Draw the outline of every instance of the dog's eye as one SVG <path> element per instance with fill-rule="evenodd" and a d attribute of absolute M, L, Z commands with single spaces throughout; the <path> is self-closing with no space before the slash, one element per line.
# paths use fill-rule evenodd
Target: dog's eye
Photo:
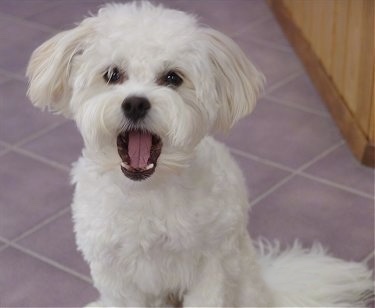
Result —
<path fill-rule="evenodd" d="M 169 71 L 163 78 L 163 84 L 167 85 L 168 87 L 169 85 L 172 86 L 177 87 L 181 85 L 183 81 L 183 80 L 177 73 L 173 71 Z"/>
<path fill-rule="evenodd" d="M 124 73 L 120 71 L 120 69 L 116 67 L 112 68 L 111 68 L 106 71 L 103 77 L 106 82 L 110 84 L 116 84 L 121 83 L 124 79 Z"/>

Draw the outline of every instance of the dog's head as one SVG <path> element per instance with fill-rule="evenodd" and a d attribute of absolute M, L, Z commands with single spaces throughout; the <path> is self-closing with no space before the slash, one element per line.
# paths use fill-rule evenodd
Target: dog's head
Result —
<path fill-rule="evenodd" d="M 85 142 L 85 154 L 102 166 L 120 168 L 127 177 L 133 180 L 147 179 L 157 170 L 174 170 L 187 166 L 195 147 L 206 134 L 218 129 L 227 130 L 239 119 L 250 112 L 262 87 L 263 79 L 234 42 L 224 35 L 212 29 L 199 26 L 194 17 L 183 12 L 167 9 L 144 2 L 125 4 L 111 4 L 100 9 L 97 15 L 87 18 L 75 28 L 58 34 L 34 51 L 27 70 L 27 75 L 30 81 L 28 94 L 34 105 L 62 114 L 75 120 Z"/>

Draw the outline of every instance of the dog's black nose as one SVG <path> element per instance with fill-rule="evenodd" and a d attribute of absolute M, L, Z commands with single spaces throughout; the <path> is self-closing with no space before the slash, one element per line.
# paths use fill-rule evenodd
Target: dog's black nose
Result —
<path fill-rule="evenodd" d="M 122 108 L 124 113 L 127 118 L 135 122 L 144 118 L 151 107 L 150 103 L 148 99 L 144 97 L 134 96 L 130 96 L 125 99 L 122 104 Z"/>

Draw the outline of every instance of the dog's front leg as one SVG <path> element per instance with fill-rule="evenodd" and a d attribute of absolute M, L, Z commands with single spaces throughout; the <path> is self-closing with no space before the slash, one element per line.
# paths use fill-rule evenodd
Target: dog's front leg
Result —
<path fill-rule="evenodd" d="M 138 287 L 131 280 L 126 278 L 126 274 L 122 271 L 120 265 L 116 266 L 106 263 L 92 262 L 90 265 L 91 269 L 91 273 L 95 287 L 96 287 L 100 294 L 100 302 L 103 307 L 144 307 L 148 306 L 146 297 L 144 293 L 140 291 Z"/>
<path fill-rule="evenodd" d="M 224 271 L 221 264 L 219 260 L 213 259 L 205 259 L 201 267 L 199 272 L 197 274 L 197 278 L 190 290 L 185 294 L 183 304 L 184 307 L 223 307 L 227 306 L 224 298 L 225 290 L 224 283 L 225 285 L 225 276 Z"/>

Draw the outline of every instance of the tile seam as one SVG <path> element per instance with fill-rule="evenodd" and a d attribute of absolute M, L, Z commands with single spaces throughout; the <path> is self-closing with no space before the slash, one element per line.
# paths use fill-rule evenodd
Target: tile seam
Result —
<path fill-rule="evenodd" d="M 16 243 L 11 243 L 10 242 L 9 247 L 16 249 L 27 255 L 32 257 L 49 265 L 56 269 L 58 269 L 90 284 L 92 284 L 92 282 L 91 278 L 72 269 L 60 263 L 45 256 L 39 254 L 20 245 Z"/>
<path fill-rule="evenodd" d="M 239 35 L 240 36 L 247 33 L 245 32 L 247 31 L 252 27 L 263 22 L 273 18 L 271 12 L 271 15 L 267 16 L 261 16 L 258 18 L 248 22 L 239 29 L 233 33 L 233 37 L 235 40 L 239 39 Z"/>
<path fill-rule="evenodd" d="M 364 197 L 371 200 L 374 200 L 374 196 L 371 195 L 365 192 L 355 189 L 351 188 L 348 186 L 340 184 L 336 182 L 325 179 L 317 176 L 311 175 L 308 173 L 302 172 L 297 173 L 297 174 L 304 177 L 326 185 L 332 187 L 358 195 L 362 197 Z"/>
<path fill-rule="evenodd" d="M 53 130 L 67 123 L 68 120 L 62 120 L 61 122 L 55 123 L 48 126 L 44 128 L 39 130 L 32 134 L 20 140 L 13 144 L 9 144 L 10 147 L 14 148 L 22 146 L 29 142 L 33 141 L 38 138 L 43 136 Z"/>
<path fill-rule="evenodd" d="M 62 216 L 70 211 L 70 205 L 48 217 L 41 222 L 35 225 L 22 233 L 13 239 L 8 242 L 13 243 L 18 242 L 20 241 L 40 230 L 45 226 L 46 226 L 55 221 Z"/>
<path fill-rule="evenodd" d="M 12 151 L 11 150 L 11 149 L 6 147 L 6 148 L 0 151 L 0 157 L 1 157 L 6 154 Z"/>
<path fill-rule="evenodd" d="M 13 149 L 24 145 L 29 142 L 33 141 L 38 138 L 63 125 L 67 123 L 69 121 L 64 119 L 60 122 L 55 123 L 47 126 L 16 142 L 14 144 L 0 140 L 0 144 L 12 150 Z"/>
<path fill-rule="evenodd" d="M 268 95 L 273 91 L 283 86 L 292 80 L 298 77 L 304 73 L 303 69 L 297 69 L 288 76 L 272 84 L 267 88 L 267 79 L 266 81 L 266 85 L 264 93 L 262 97 Z"/>
<path fill-rule="evenodd" d="M 271 100 L 271 101 L 282 105 L 285 106 L 303 111 L 314 114 L 318 116 L 324 117 L 327 118 L 331 118 L 330 114 L 317 111 L 308 107 L 301 106 L 297 104 L 291 103 L 289 103 L 285 101 L 272 96 L 272 94 L 267 94 L 269 95 L 265 96 L 265 99 Z"/>
<path fill-rule="evenodd" d="M 358 189 L 354 189 L 348 186 L 314 175 L 312 175 L 306 172 L 297 172 L 298 168 L 294 169 L 279 163 L 266 159 L 257 156 L 232 147 L 230 150 L 232 153 L 242 157 L 248 159 L 264 164 L 268 166 L 274 167 L 283 171 L 292 173 L 296 173 L 296 174 L 328 186 L 338 189 L 342 190 L 373 200 L 374 196 Z"/>
<path fill-rule="evenodd" d="M 343 141 L 340 141 L 322 152 L 295 170 L 290 174 L 286 177 L 274 185 L 269 189 L 259 196 L 250 202 L 250 206 L 252 206 L 256 204 L 268 196 L 280 187 L 282 186 L 311 165 L 320 159 L 324 157 L 333 151 L 343 143 Z"/>
<path fill-rule="evenodd" d="M 294 169 L 284 165 L 255 155 L 238 149 L 231 146 L 230 151 L 233 153 L 242 157 L 256 161 L 264 164 L 270 166 L 280 169 L 287 172 L 293 173 L 296 170 Z"/>
<path fill-rule="evenodd" d="M 269 48 L 283 52 L 285 52 L 291 54 L 295 54 L 294 50 L 292 46 L 285 45 L 274 43 L 269 42 L 260 38 L 250 36 L 248 37 L 247 37 L 249 41 L 257 43 Z M 289 42 L 286 38 L 285 39 Z M 242 34 L 244 34 L 243 32 Z"/>
<path fill-rule="evenodd" d="M 373 257 L 374 259 L 375 254 L 375 250 L 372 250 L 361 262 L 365 264 L 367 264 Z"/>
<path fill-rule="evenodd" d="M 245 33 L 244 32 L 248 29 L 248 26 L 253 26 L 255 25 L 271 19 L 274 19 L 272 12 L 270 13 L 272 14 L 268 15 L 262 16 L 258 18 L 253 21 L 249 21 L 248 23 L 243 26 L 243 28 L 238 31 L 239 36 L 240 35 Z"/>
<path fill-rule="evenodd" d="M 1 86 L 10 81 L 13 79 L 23 82 L 27 81 L 25 76 L 21 76 L 23 75 L 17 73 L 11 72 L 5 69 L 0 67 L 0 73 L 3 75 L 7 75 L 5 76 L 9 77 L 9 78 L 0 84 Z"/>
<path fill-rule="evenodd" d="M 0 18 L 3 18 L 8 20 L 15 21 L 29 27 L 52 34 L 56 34 L 59 30 L 52 27 L 47 26 L 39 23 L 22 18 L 21 17 L 5 13 L 0 12 Z"/>
<path fill-rule="evenodd" d="M 10 241 L 7 239 L 1 236 L 0 235 L 0 240 L 5 244 L 1 247 L 0 248 L 0 255 L 2 251 L 9 247 L 9 245 Z"/>
<path fill-rule="evenodd" d="M 6 148 L 2 150 L 0 150 L 0 157 L 12 151 L 18 152 L 17 151 L 18 149 L 25 150 L 19 147 L 22 146 L 29 142 L 33 141 L 38 138 L 46 134 L 60 126 L 61 126 L 67 122 L 67 120 L 65 120 L 60 123 L 56 123 L 48 126 L 28 136 L 13 144 L 6 142 L 0 140 L 0 145 L 2 145 Z"/>
<path fill-rule="evenodd" d="M 33 159 L 39 161 L 39 162 L 59 170 L 63 171 L 68 174 L 69 174 L 70 170 L 72 169 L 64 165 L 54 161 L 46 158 L 37 154 L 31 152 L 20 148 L 15 147 L 11 149 L 13 150 L 12 151 L 25 156 Z"/>

